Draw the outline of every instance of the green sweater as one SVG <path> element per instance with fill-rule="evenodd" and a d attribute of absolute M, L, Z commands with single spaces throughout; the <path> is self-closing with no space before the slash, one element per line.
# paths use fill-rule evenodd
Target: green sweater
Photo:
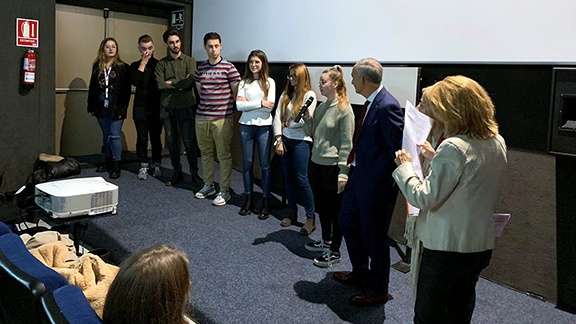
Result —
<path fill-rule="evenodd" d="M 354 128 L 354 116 L 352 108 L 350 104 L 342 108 L 338 108 L 339 102 L 337 99 L 331 102 L 329 101 L 324 102 L 317 107 L 314 113 L 314 116 L 305 121 L 304 132 L 313 138 L 312 158 L 310 159 L 315 163 L 321 165 L 336 165 L 340 168 L 339 177 L 348 178 L 348 169 L 347 160 L 352 148 L 352 143 Z"/>

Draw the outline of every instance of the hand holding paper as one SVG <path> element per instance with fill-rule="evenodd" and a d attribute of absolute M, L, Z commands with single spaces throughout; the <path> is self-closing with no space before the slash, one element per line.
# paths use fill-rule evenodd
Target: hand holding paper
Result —
<path fill-rule="evenodd" d="M 434 148 L 432 146 L 428 141 L 426 141 L 422 144 L 416 144 L 419 149 L 420 147 L 421 151 L 421 155 L 424 156 L 427 160 L 431 161 L 434 156 L 436 152 Z"/>

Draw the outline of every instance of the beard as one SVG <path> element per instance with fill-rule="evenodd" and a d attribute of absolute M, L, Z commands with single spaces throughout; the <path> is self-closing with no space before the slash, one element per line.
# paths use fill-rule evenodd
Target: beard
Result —
<path fill-rule="evenodd" d="M 180 47 L 176 47 L 174 48 L 169 48 L 170 52 L 174 53 L 172 54 L 176 54 L 180 53 L 181 50 Z"/>

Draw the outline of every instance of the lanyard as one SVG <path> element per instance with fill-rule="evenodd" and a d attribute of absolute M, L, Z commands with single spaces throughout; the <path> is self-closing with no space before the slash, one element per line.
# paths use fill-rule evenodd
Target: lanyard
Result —
<path fill-rule="evenodd" d="M 111 66 L 104 70 L 105 80 L 105 98 L 108 98 L 109 96 L 108 90 L 109 86 L 109 78 L 111 70 Z"/>

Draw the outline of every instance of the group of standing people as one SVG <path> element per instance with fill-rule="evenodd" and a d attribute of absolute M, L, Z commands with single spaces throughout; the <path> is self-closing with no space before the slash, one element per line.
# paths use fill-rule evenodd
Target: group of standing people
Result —
<path fill-rule="evenodd" d="M 260 219 L 269 218 L 271 181 L 270 154 L 272 143 L 281 161 L 288 207 L 287 215 L 280 223 L 286 228 L 297 222 L 297 195 L 301 194 L 305 211 L 306 220 L 300 231 L 302 235 L 310 235 L 316 228 L 315 215 L 318 211 L 322 230 L 322 240 L 306 244 L 308 250 L 326 252 L 314 260 L 315 265 L 327 267 L 339 261 L 342 237 L 346 237 L 356 276 L 364 275 L 369 270 L 368 259 L 372 260 L 377 274 L 389 265 L 386 238 L 391 214 L 383 211 L 396 200 L 391 175 L 394 151 L 400 148 L 403 118 L 399 104 L 381 87 L 382 66 L 372 58 L 359 62 L 354 69 L 353 84 L 357 92 L 367 97 L 382 93 L 371 110 L 373 114 L 362 114 L 371 121 L 363 130 L 365 142 L 360 141 L 359 127 L 355 123 L 341 66 L 324 70 L 319 81 L 321 93 L 328 99 L 318 107 L 307 67 L 300 63 L 289 66 L 286 87 L 276 104 L 276 86 L 269 74 L 268 60 L 264 51 L 256 50 L 249 54 L 244 75 L 240 76 L 234 65 L 221 57 L 222 42 L 218 33 L 206 33 L 203 44 L 209 59 L 197 66 L 195 60 L 181 52 L 181 41 L 177 31 L 169 30 L 162 36 L 170 54 L 158 61 L 153 57 L 154 45 L 150 36 L 144 35 L 137 41 L 142 58 L 129 66 L 120 60 L 117 42 L 112 38 L 103 39 L 91 78 L 88 111 L 97 117 L 103 133 L 103 143 L 106 162 L 98 171 L 109 171 L 112 179 L 120 176 L 121 140 L 120 133 L 130 97 L 130 84 L 136 85 L 134 116 L 138 133 L 137 154 L 141 163 L 138 179 L 145 179 L 150 167 L 155 177 L 160 175 L 160 136 L 162 124 L 166 132 L 173 173 L 165 185 L 172 186 L 184 179 L 180 160 L 180 137 L 185 147 L 192 179 L 199 189 L 194 196 L 200 199 L 216 194 L 214 179 L 214 158 L 219 160 L 221 180 L 219 192 L 213 200 L 213 205 L 224 205 L 230 198 L 229 191 L 232 165 L 231 144 L 233 132 L 232 116 L 234 105 L 242 113 L 239 121 L 243 155 L 244 202 L 238 214 L 247 215 L 255 211 Z M 253 190 L 253 159 L 257 150 L 262 174 L 262 202 L 260 208 L 255 209 Z M 387 274 L 374 279 L 387 297 Z M 198 174 L 197 146 L 201 154 L 203 177 Z M 152 162 L 147 157 L 148 137 L 152 144 Z M 304 106 L 308 107 L 303 116 L 298 116 Z M 198 107 L 193 87 L 199 95 Z M 349 277 L 339 278 L 345 282 Z M 379 197 L 384 192 L 386 199 Z"/>
<path fill-rule="evenodd" d="M 355 91 L 366 99 L 359 115 L 353 113 L 342 69 L 339 65 L 324 70 L 318 82 L 321 93 L 327 99 L 318 106 L 308 70 L 302 63 L 289 66 L 286 87 L 276 103 L 276 83 L 270 76 L 267 55 L 259 49 L 248 54 L 245 72 L 242 78 L 234 65 L 221 57 L 222 42 L 219 34 L 211 32 L 205 35 L 203 44 L 209 59 L 197 66 L 194 59 L 182 53 L 180 35 L 170 29 L 162 36 L 170 54 L 158 61 L 153 57 L 154 45 L 150 36 L 144 35 L 137 41 L 142 59 L 127 66 L 118 56 L 118 45 L 112 37 L 103 40 L 93 67 L 88 102 L 88 112 L 97 118 L 103 134 L 103 144 L 106 162 L 97 171 L 109 171 L 111 179 L 119 177 L 122 144 L 120 134 L 130 98 L 130 84 L 136 85 L 134 115 L 137 131 L 137 154 L 142 166 L 137 178 L 145 180 L 150 168 L 154 177 L 160 176 L 161 128 L 166 130 L 173 173 L 165 185 L 172 186 L 183 180 L 179 138 L 184 144 L 193 182 L 199 188 L 194 197 L 201 199 L 214 195 L 213 205 L 224 205 L 230 199 L 232 120 L 234 105 L 241 113 L 239 122 L 243 156 L 244 201 L 239 211 L 240 215 L 258 214 L 258 219 L 267 219 L 270 213 L 271 181 L 270 153 L 272 146 L 281 160 L 288 211 L 280 226 L 287 227 L 297 222 L 296 196 L 301 195 L 306 220 L 299 233 L 309 235 L 316 229 L 315 214 L 318 213 L 322 232 L 321 240 L 307 243 L 305 249 L 324 253 L 313 260 L 315 265 L 326 268 L 340 261 L 340 248 L 344 238 L 353 270 L 335 272 L 332 277 L 340 283 L 362 287 L 363 291 L 350 297 L 351 304 L 364 306 L 386 303 L 389 299 L 390 252 L 388 232 L 399 188 L 410 203 L 420 209 L 416 227 L 418 261 L 412 264 L 418 279 L 414 322 L 419 323 L 469 323 L 474 309 L 475 287 L 479 274 L 489 263 L 494 243 L 492 220 L 500 177 L 506 164 L 506 146 L 494 118 L 494 107 L 486 91 L 473 80 L 462 76 L 449 77 L 424 90 L 420 110 L 432 118 L 444 139 L 435 150 L 428 142 L 419 145 L 429 165 L 422 179 L 415 173 L 411 163 L 412 159 L 402 148 L 404 114 L 398 102 L 382 84 L 383 66 L 373 58 L 362 59 L 352 68 L 352 84 Z M 262 204 L 255 209 L 253 164 L 256 150 L 262 176 Z M 214 181 L 214 158 L 219 160 L 221 180 L 218 193 Z M 201 153 L 202 177 L 198 174 L 197 149 Z M 147 158 L 148 137 L 152 144 L 152 161 Z M 197 103 L 194 88 L 200 97 Z"/>
<path fill-rule="evenodd" d="M 317 107 L 317 98 L 311 86 L 310 75 L 306 66 L 300 63 L 289 65 L 286 88 L 280 95 L 273 118 L 274 99 L 271 88 L 274 82 L 268 75 L 267 58 L 262 51 L 253 51 L 248 57 L 246 73 L 241 82 L 236 106 L 243 113 L 240 118 L 244 160 L 245 201 L 240 210 L 241 215 L 248 215 L 252 207 L 252 160 L 255 142 L 258 148 L 262 177 L 264 203 L 262 211 L 267 211 L 267 198 L 269 194 L 269 150 L 272 132 L 276 154 L 280 156 L 284 178 L 284 191 L 288 205 L 287 215 L 281 222 L 281 226 L 288 227 L 297 222 L 297 194 L 301 194 L 306 220 L 299 232 L 303 235 L 310 235 L 316 229 L 315 214 L 319 214 L 323 239 L 305 244 L 306 249 L 325 253 L 314 259 L 314 265 L 327 268 L 340 261 L 340 248 L 344 237 L 353 266 L 353 272 L 336 272 L 333 279 L 346 284 L 361 284 L 366 290 L 351 297 L 351 302 L 357 305 L 373 305 L 387 302 L 390 261 L 387 234 L 398 190 L 391 175 L 394 168 L 395 151 L 402 147 L 403 113 L 396 99 L 381 85 L 383 68 L 375 59 L 363 59 L 356 64 L 352 72 L 354 90 L 368 100 L 358 118 L 354 117 L 342 68 L 338 65 L 324 70 L 318 80 L 321 93 L 327 99 Z M 268 217 L 267 213 L 260 212 L 259 219 Z"/>
<path fill-rule="evenodd" d="M 109 172 L 111 180 L 121 176 L 120 166 L 122 149 L 121 132 L 131 95 L 131 84 L 136 87 L 133 116 L 137 133 L 136 153 L 140 163 L 138 179 L 145 180 L 150 173 L 155 177 L 161 177 L 162 126 L 165 131 L 173 172 L 166 185 L 173 186 L 183 180 L 180 142 L 184 145 L 193 183 L 200 189 L 194 196 L 200 199 L 216 194 L 214 182 L 214 156 L 219 159 L 221 179 L 220 190 L 212 202 L 215 205 L 224 205 L 231 198 L 229 193 L 232 164 L 232 157 L 230 147 L 233 133 L 232 116 L 240 76 L 234 65 L 220 57 L 221 39 L 217 33 L 207 33 L 203 40 L 209 59 L 197 66 L 195 60 L 181 51 L 181 40 L 177 30 L 168 30 L 162 35 L 169 54 L 158 61 L 154 56 L 154 42 L 148 34 L 138 38 L 138 48 L 142 58 L 129 66 L 120 59 L 116 39 L 109 37 L 101 42 L 97 57 L 94 62 L 90 81 L 88 101 L 88 113 L 97 117 L 102 132 L 105 163 L 98 166 L 97 172 Z M 198 150 L 201 154 L 203 176 L 199 176 L 198 159 Z M 148 138 L 152 148 L 152 160 L 148 159 Z M 196 101 L 195 88 L 199 95 L 199 101 Z"/>
<path fill-rule="evenodd" d="M 325 69 L 319 79 L 319 89 L 326 100 L 317 107 L 307 68 L 302 64 L 291 65 L 288 70 L 288 83 L 277 104 L 273 120 L 274 148 L 281 158 L 289 215 L 281 221 L 281 226 L 291 226 L 297 219 L 295 196 L 299 188 L 307 219 L 300 232 L 306 236 L 316 229 L 314 214 L 318 213 L 322 231 L 322 240 L 306 243 L 306 250 L 325 252 L 314 260 L 315 266 L 328 267 L 340 261 L 340 247 L 344 237 L 353 271 L 336 271 L 332 277 L 340 283 L 362 287 L 363 291 L 350 297 L 350 303 L 364 307 L 389 302 L 390 252 L 388 232 L 399 188 L 410 203 L 420 209 L 415 234 L 418 254 L 411 268 L 417 274 L 414 323 L 470 323 L 475 303 L 475 286 L 481 272 L 489 264 L 495 239 L 492 222 L 501 176 L 506 164 L 506 144 L 498 132 L 494 106 L 486 91 L 475 81 L 463 76 L 449 77 L 423 90 L 422 103 L 417 107 L 434 121 L 434 128 L 441 136 L 436 150 L 427 142 L 418 144 L 428 166 L 421 181 L 411 164 L 411 158 L 402 147 L 404 114 L 397 100 L 382 84 L 383 67 L 376 59 L 368 58 L 357 62 L 352 71 L 352 85 L 355 91 L 366 99 L 359 116 L 355 116 L 351 108 L 341 66 Z M 243 82 L 257 88 L 257 94 L 238 95 L 237 107 L 246 110 L 250 107 L 261 113 L 262 126 L 268 126 L 273 105 L 270 93 L 263 90 L 274 82 L 268 75 L 264 53 L 252 52 L 246 64 L 254 79 L 243 78 Z M 248 214 L 251 207 L 251 176 L 253 148 L 246 150 L 244 138 L 244 177 L 246 200 L 239 213 Z M 263 179 L 264 198 L 270 194 L 267 180 L 269 135 L 258 141 Z M 246 118 L 244 110 L 240 123 L 253 124 L 254 118 Z M 261 75 L 254 74 L 262 62 Z M 307 106 L 301 121 L 298 115 Z"/>

